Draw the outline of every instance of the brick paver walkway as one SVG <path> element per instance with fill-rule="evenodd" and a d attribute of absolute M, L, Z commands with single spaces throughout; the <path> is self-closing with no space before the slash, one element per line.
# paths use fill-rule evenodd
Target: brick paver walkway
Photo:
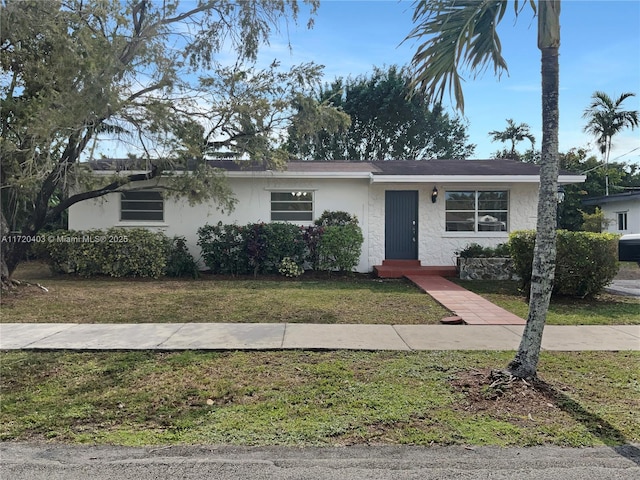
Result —
<path fill-rule="evenodd" d="M 469 325 L 524 325 L 526 321 L 494 304 L 480 296 L 442 277 L 433 275 L 406 275 L 407 278 L 445 307 L 453 312 Z"/>

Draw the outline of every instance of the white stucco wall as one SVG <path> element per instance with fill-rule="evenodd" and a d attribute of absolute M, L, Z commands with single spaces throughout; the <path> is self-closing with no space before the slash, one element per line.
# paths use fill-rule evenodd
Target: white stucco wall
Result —
<path fill-rule="evenodd" d="M 371 186 L 369 206 L 369 256 L 371 266 L 381 264 L 385 254 L 385 224 L 384 220 L 385 210 L 385 190 L 417 190 L 419 194 L 418 258 L 423 265 L 436 266 L 449 266 L 457 264 L 455 252 L 474 242 L 484 246 L 494 246 L 506 242 L 510 231 L 525 229 L 535 229 L 536 225 L 538 188 L 537 184 L 485 184 L 481 186 L 465 184 L 437 184 L 439 195 L 435 205 L 431 200 L 432 184 L 375 184 Z M 492 190 L 509 190 L 509 231 L 505 232 L 445 232 L 445 208 L 444 195 L 446 191 L 475 189 Z"/>
<path fill-rule="evenodd" d="M 212 204 L 189 205 L 186 201 L 165 200 L 164 222 L 120 222 L 120 194 L 112 194 L 100 199 L 80 202 L 69 209 L 69 228 L 75 230 L 116 227 L 143 227 L 162 231 L 169 236 L 179 235 L 186 237 L 188 245 L 194 257 L 199 258 L 200 252 L 197 242 L 197 230 L 201 226 L 218 222 L 244 224 L 252 222 L 270 222 L 270 192 L 274 190 L 314 190 L 314 220 L 326 210 L 342 210 L 357 216 L 365 239 L 357 272 L 370 272 L 374 266 L 383 263 L 385 252 L 385 190 L 417 190 L 419 194 L 419 239 L 418 254 L 422 264 L 436 266 L 455 265 L 455 252 L 471 243 L 493 246 L 507 241 L 509 232 L 445 232 L 445 210 L 444 193 L 448 190 L 468 190 L 479 189 L 479 185 L 459 184 L 438 184 L 439 198 L 435 204 L 430 201 L 433 184 L 370 184 L 368 179 L 321 179 L 267 178 L 229 178 L 230 185 L 239 201 L 233 213 L 221 212 Z M 509 231 L 535 228 L 538 189 L 536 184 L 483 184 L 482 189 L 509 190 Z"/>
<path fill-rule="evenodd" d="M 185 200 L 165 200 L 164 215 L 164 222 L 142 222 L 120 221 L 120 194 L 111 194 L 100 199 L 81 202 L 71 207 L 69 211 L 69 228 L 73 230 L 83 230 L 95 228 L 124 227 L 143 227 L 162 231 L 170 237 L 177 235 L 185 237 L 190 250 L 196 259 L 200 257 L 197 230 L 206 224 L 227 223 L 236 223 L 240 225 L 256 222 L 270 222 L 271 190 L 289 190 L 294 191 L 305 190 L 314 192 L 314 219 L 318 218 L 325 210 L 341 210 L 357 216 L 365 238 L 359 264 L 356 269 L 361 272 L 371 271 L 372 267 L 366 254 L 369 249 L 367 236 L 368 226 L 368 179 L 313 179 L 249 178 L 229 178 L 229 184 L 239 202 L 233 212 L 220 212 L 214 204 L 207 203 L 191 206 Z M 308 225 L 313 222 L 298 222 L 302 225 Z"/>
<path fill-rule="evenodd" d="M 640 201 L 638 200 L 629 199 L 624 201 L 614 202 L 603 204 L 601 207 L 605 217 L 609 222 L 606 229 L 608 232 L 617 233 L 622 235 L 627 234 L 636 234 L 640 233 Z M 627 230 L 618 230 L 618 214 L 623 212 L 627 214 Z"/>

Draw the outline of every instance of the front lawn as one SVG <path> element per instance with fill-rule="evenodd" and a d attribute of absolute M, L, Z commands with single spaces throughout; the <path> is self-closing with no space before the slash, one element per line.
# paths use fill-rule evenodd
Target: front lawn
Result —
<path fill-rule="evenodd" d="M 280 277 L 256 279 L 252 277 L 231 279 L 205 275 L 199 280 L 161 279 L 128 279 L 94 278 L 88 279 L 50 274 L 47 267 L 39 263 L 27 263 L 22 266 L 15 277 L 30 282 L 32 286 L 19 288 L 2 296 L 2 322 L 42 323 L 47 322 L 74 323 L 187 323 L 192 322 L 279 323 L 404 324 L 436 324 L 451 313 L 406 280 L 381 280 L 360 275 L 346 277 L 287 279 Z M 640 324 L 640 299 L 603 293 L 593 299 L 576 299 L 560 298 L 552 300 L 547 322 L 555 325 Z M 477 293 L 522 318 L 527 318 L 528 306 L 516 282 L 466 281 L 455 280 L 462 286 Z M 48 293 L 34 285 L 44 285 Z"/>
<path fill-rule="evenodd" d="M 199 280 L 83 278 L 50 275 L 46 266 L 39 264 L 25 264 L 14 277 L 48 288 L 48 293 L 35 286 L 22 288 L 2 298 L 2 321 L 30 323 L 54 322 L 67 323 L 181 323 L 195 322 L 282 323 L 403 324 L 435 324 L 451 313 L 409 282 L 401 280 L 380 280 L 362 276 L 293 280 L 277 277 L 266 279 L 221 279 L 211 276 L 204 276 Z"/>
<path fill-rule="evenodd" d="M 640 298 L 603 293 L 593 298 L 582 299 L 565 297 L 552 298 L 547 318 L 547 324 L 554 325 L 609 325 L 640 324 Z M 527 318 L 528 312 L 528 305 L 525 298 L 518 290 L 519 282 L 497 281 L 455 281 L 461 286 L 480 295 L 490 301 L 522 318 Z"/>
<path fill-rule="evenodd" d="M 132 445 L 197 444 L 332 446 L 359 444 L 447 444 L 517 446 L 552 444 L 566 446 L 617 445 L 640 441 L 640 386 L 637 375 L 640 358 L 639 352 L 542 352 L 538 381 L 527 384 L 518 380 L 501 389 L 489 388 L 488 370 L 506 366 L 513 352 L 306 352 L 302 351 L 205 353 L 192 351 L 169 353 L 147 352 L 0 352 L 0 441 L 18 441 Z"/>

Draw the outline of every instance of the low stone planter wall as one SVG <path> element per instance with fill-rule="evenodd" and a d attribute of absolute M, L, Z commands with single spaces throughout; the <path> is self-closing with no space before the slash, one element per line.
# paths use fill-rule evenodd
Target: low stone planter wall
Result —
<path fill-rule="evenodd" d="M 519 278 L 515 273 L 512 258 L 459 258 L 459 278 L 463 280 L 519 280 Z"/>

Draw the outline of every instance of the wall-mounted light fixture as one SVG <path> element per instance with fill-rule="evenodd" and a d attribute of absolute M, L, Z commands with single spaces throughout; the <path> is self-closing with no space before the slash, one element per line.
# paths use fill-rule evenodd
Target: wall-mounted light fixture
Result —
<path fill-rule="evenodd" d="M 436 186 L 435 185 L 432 191 L 431 197 L 432 203 L 436 203 L 438 195 L 438 190 Z"/>
<path fill-rule="evenodd" d="M 557 189 L 557 199 L 558 203 L 562 203 L 565 199 L 565 191 L 564 186 L 560 185 L 559 185 Z"/>

